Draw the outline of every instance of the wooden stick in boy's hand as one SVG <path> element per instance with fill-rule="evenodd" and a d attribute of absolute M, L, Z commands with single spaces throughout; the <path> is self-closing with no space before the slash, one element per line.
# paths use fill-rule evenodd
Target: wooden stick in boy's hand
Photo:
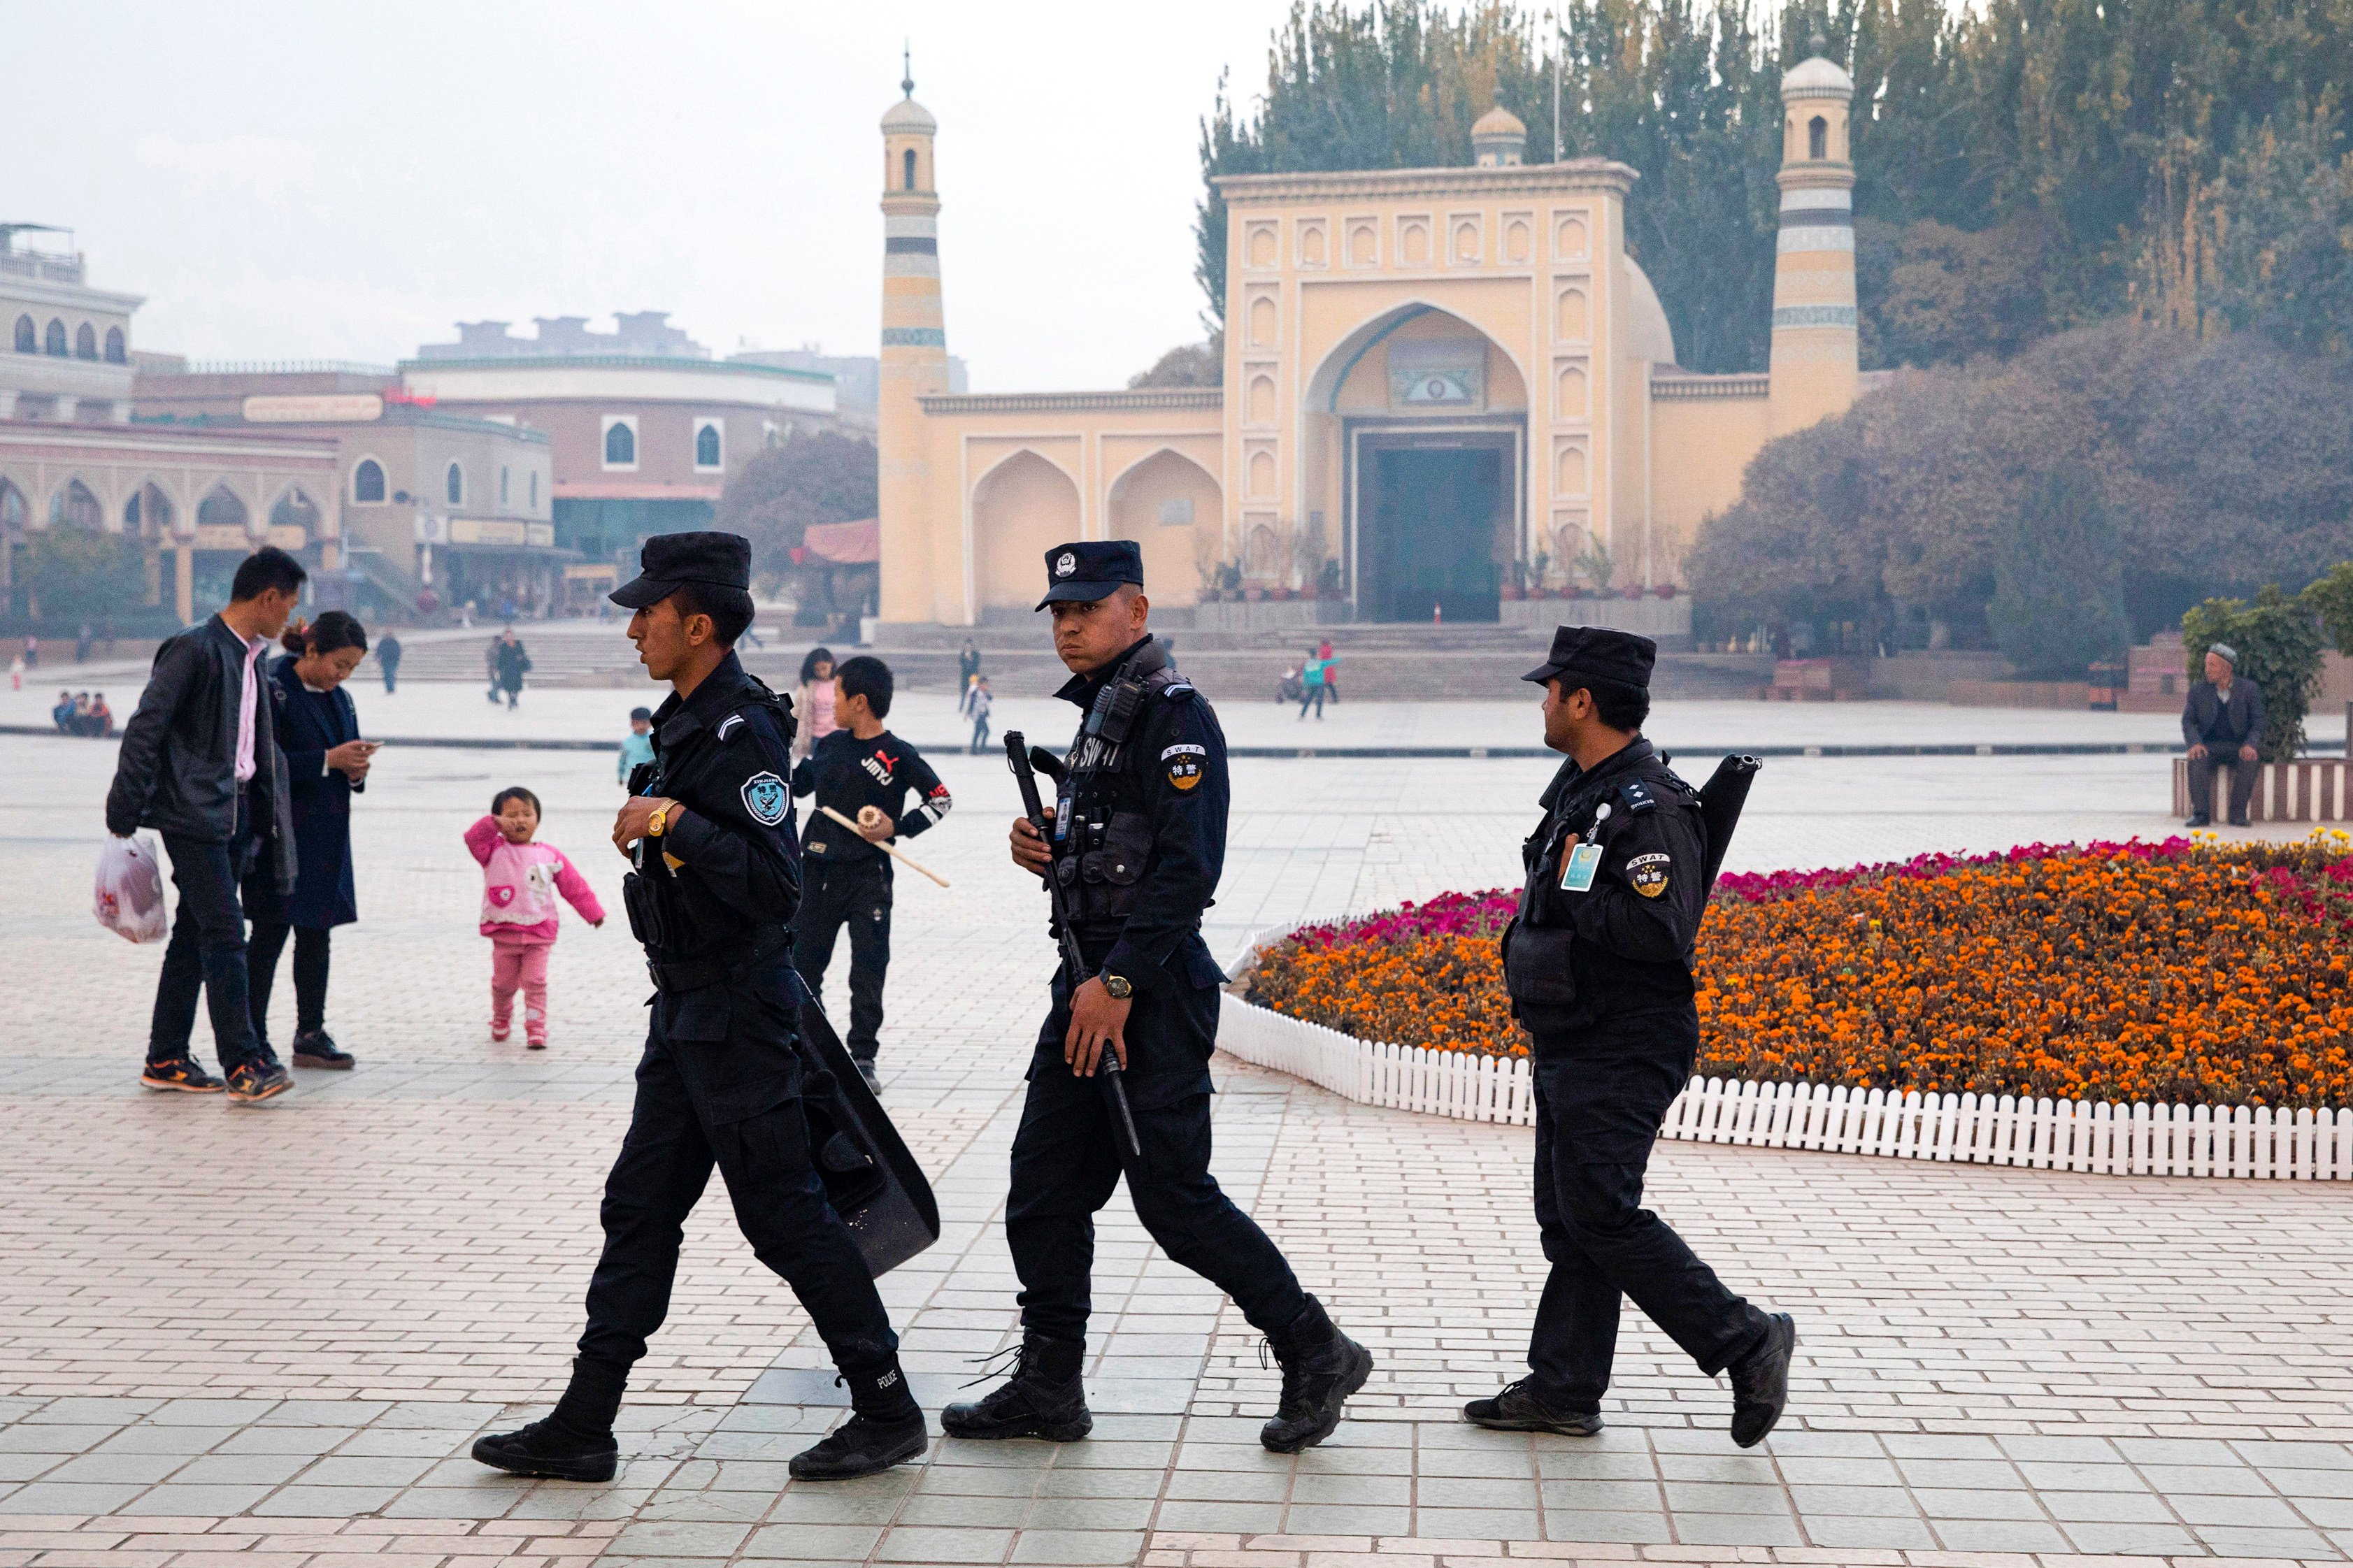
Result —
<path fill-rule="evenodd" d="M 868 837 L 868 841 L 944 888 L 950 887 L 947 879 L 913 858 L 889 842 Z M 865 837 L 860 822 L 829 806 L 821 805 L 817 809 L 828 817 Z"/>

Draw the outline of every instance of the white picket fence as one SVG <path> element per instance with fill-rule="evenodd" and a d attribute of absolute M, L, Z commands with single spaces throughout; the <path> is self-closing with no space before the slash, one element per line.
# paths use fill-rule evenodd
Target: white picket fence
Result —
<path fill-rule="evenodd" d="M 1661 1136 L 1686 1141 L 2112 1174 L 2212 1176 L 2289 1180 L 2353 1180 L 2353 1108 L 2274 1111 L 2272 1108 L 2131 1104 L 1868 1089 L 1791 1082 L 1761 1083 L 1694 1077 L 1669 1110 Z M 1528 1060 L 1369 1042 L 1252 1005 L 1228 993 L 1224 997 L 1218 1047 L 1243 1060 L 1291 1074 L 1358 1102 L 1472 1121 L 1533 1126 L 1535 1106 Z"/>

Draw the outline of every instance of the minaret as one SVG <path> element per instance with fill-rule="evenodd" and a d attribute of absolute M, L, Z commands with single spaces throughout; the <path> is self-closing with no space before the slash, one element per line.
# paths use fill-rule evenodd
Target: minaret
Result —
<path fill-rule="evenodd" d="M 1783 77 L 1784 153 L 1778 182 L 1782 191 L 1772 317 L 1768 416 L 1772 435 L 1788 434 L 1844 412 L 1854 401 L 1859 373 L 1852 192 L 1855 181 L 1849 149 L 1849 113 L 1854 86 L 1848 73 L 1825 57 L 1826 41 L 1817 33 L 1810 56 Z"/>
<path fill-rule="evenodd" d="M 934 163 L 934 117 L 913 100 L 911 58 L 902 84 L 902 97 L 880 121 L 885 144 L 885 181 L 881 205 L 885 224 L 878 420 L 881 618 L 887 622 L 933 622 L 944 619 L 932 596 L 933 573 L 929 503 L 928 448 L 919 397 L 949 390 L 936 238 L 937 198 Z"/>

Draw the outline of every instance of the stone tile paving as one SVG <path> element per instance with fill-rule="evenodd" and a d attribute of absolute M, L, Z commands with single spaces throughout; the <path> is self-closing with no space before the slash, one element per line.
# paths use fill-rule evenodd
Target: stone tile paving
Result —
<path fill-rule="evenodd" d="M 844 1489 L 787 1486 L 782 1461 L 840 1415 L 804 1321 L 711 1204 L 691 1227 L 677 1304 L 628 1409 L 629 1468 L 611 1488 L 517 1483 L 463 1458 L 477 1432 L 528 1416 L 559 1389 L 595 1237 L 594 1194 L 624 1120 L 644 988 L 620 924 L 567 931 L 555 961 L 556 1049 L 539 1057 L 483 1039 L 474 872 L 454 840 L 499 784 L 528 782 L 550 802 L 547 837 L 573 853 L 617 911 L 617 858 L 599 849 L 614 788 L 596 754 L 391 751 L 356 821 L 364 923 L 339 933 L 332 1023 L 365 1065 L 258 1110 L 141 1094 L 132 1083 L 157 954 L 99 932 L 81 901 L 111 749 L 69 742 L 3 740 L 0 828 L 12 851 L 1 905 L 0 1143 L 0 1564 L 156 1563 L 221 1551 L 287 1563 L 526 1562 L 1153 1563 L 1173 1568 L 1317 1568 L 1511 1556 L 1965 1564 L 2087 1563 L 2094 1554 L 2340 1560 L 2353 1544 L 2344 1196 L 2332 1189 L 2114 1180 L 1669 1144 L 1655 1162 L 1651 1198 L 1745 1289 L 1799 1310 L 1806 1335 L 1792 1423 L 1763 1450 L 1742 1455 L 1720 1435 L 1724 1397 L 1630 1313 L 1608 1433 L 1593 1441 L 1494 1437 L 1455 1424 L 1452 1405 L 1513 1373 L 1541 1274 L 1525 1206 L 1526 1133 L 1371 1110 L 1247 1068 L 1222 1070 L 1218 1169 L 1383 1364 L 1335 1442 L 1294 1459 L 1264 1455 L 1253 1436 L 1276 1385 L 1238 1315 L 1150 1248 L 1121 1202 L 1104 1214 L 1091 1381 L 1102 1415 L 1095 1439 L 1070 1447 L 937 1442 L 924 1464 Z M 944 1241 L 885 1281 L 917 1391 L 934 1409 L 1013 1334 L 1012 1277 L 996 1219 L 1021 1067 L 1047 964 L 1041 921 L 998 848 L 1013 794 L 1000 764 L 951 756 L 943 768 L 965 809 L 921 848 L 956 885 L 907 889 L 884 1047 L 891 1105 L 941 1189 Z M 1541 763 L 1244 763 L 1227 884 L 1208 924 L 1221 952 L 1260 927 L 1507 880 Z M 2166 829 L 2153 763 L 2135 758 L 1774 763 L 1755 797 L 1734 864 L 1762 868 Z"/>

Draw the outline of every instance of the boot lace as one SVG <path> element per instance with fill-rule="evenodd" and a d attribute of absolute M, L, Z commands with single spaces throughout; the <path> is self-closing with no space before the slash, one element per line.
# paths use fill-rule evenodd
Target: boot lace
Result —
<path fill-rule="evenodd" d="M 984 1398 L 984 1404 L 1008 1396 L 1020 1384 L 1030 1364 L 1029 1346 L 1027 1338 L 984 1356 L 970 1359 L 967 1363 L 979 1367 L 978 1375 L 959 1386 L 968 1388 L 1000 1378 L 1005 1380 L 1000 1386 Z"/>
<path fill-rule="evenodd" d="M 1307 1387 L 1309 1373 L 1304 1365 L 1305 1357 L 1284 1358 L 1271 1338 L 1261 1338 L 1259 1346 L 1259 1358 L 1261 1370 L 1279 1368 L 1282 1373 L 1282 1387 L 1278 1402 L 1278 1418 L 1290 1418 L 1303 1411 L 1308 1403 Z"/>

